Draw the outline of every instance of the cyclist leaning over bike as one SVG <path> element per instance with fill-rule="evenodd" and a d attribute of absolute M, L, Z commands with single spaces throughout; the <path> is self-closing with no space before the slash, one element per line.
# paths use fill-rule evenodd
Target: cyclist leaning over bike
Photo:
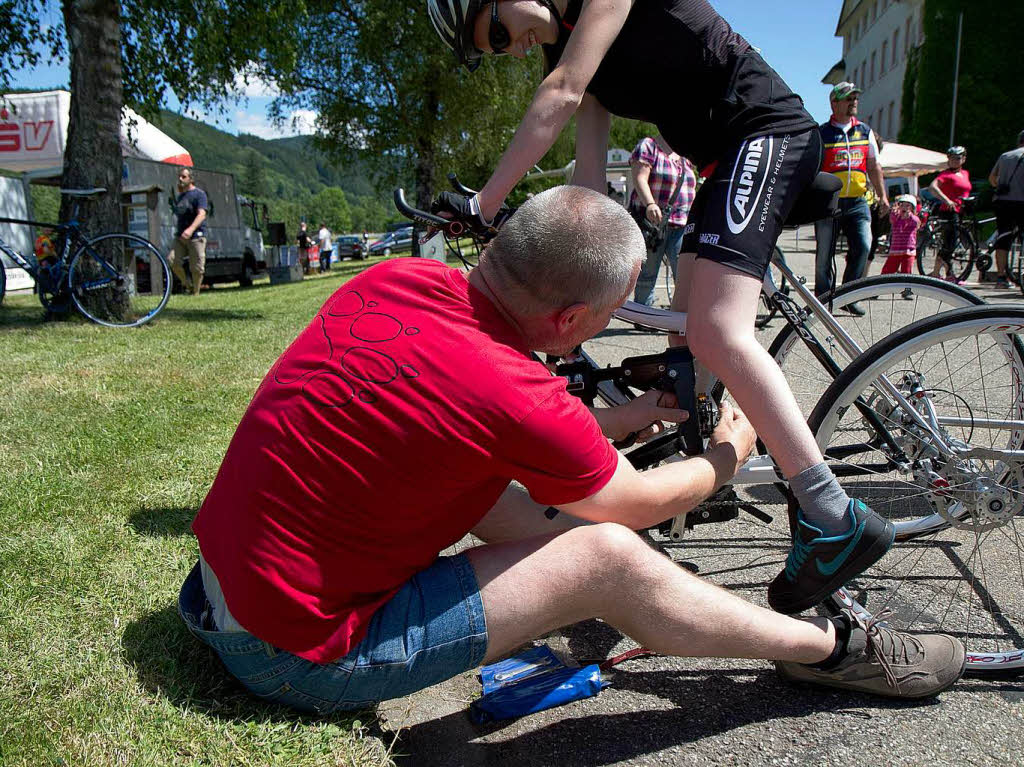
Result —
<path fill-rule="evenodd" d="M 929 188 L 941 203 L 937 213 L 940 221 L 940 241 L 938 251 L 939 257 L 932 268 L 931 276 L 940 277 L 944 265 L 947 279 L 958 282 L 952 263 L 952 254 L 957 244 L 961 210 L 965 199 L 971 194 L 972 188 L 969 173 L 965 166 L 966 150 L 963 146 L 953 145 L 947 151 L 948 166 L 934 179 Z M 1005 273 L 1001 273 L 999 286 L 1007 287 Z"/>
<path fill-rule="evenodd" d="M 756 606 L 687 572 L 632 533 L 694 507 L 734 474 L 751 450 L 755 435 L 745 417 L 727 405 L 704 455 L 639 472 L 605 440 L 684 414 L 653 391 L 621 407 L 590 412 L 529 351 L 565 354 L 603 329 L 634 286 L 647 248 L 626 210 L 602 193 L 567 185 L 546 191 L 529 200 L 498 234 L 469 275 L 428 259 L 395 259 L 366 270 L 338 290 L 270 369 L 244 415 L 194 524 L 202 557 L 182 586 L 179 607 L 192 632 L 215 649 L 231 673 L 257 695 L 321 714 L 403 696 L 500 657 L 526 642 L 565 625 L 598 616 L 651 649 L 676 655 L 775 658 L 784 677 L 897 697 L 931 696 L 957 681 L 966 658 L 961 642 L 940 634 L 909 636 L 847 618 L 797 620 Z M 438 554 L 471 531 L 486 543 L 447 557 Z M 546 503 L 566 512 L 548 518 Z"/>
<path fill-rule="evenodd" d="M 994 203 L 999 235 L 996 242 L 995 256 L 997 268 L 1001 281 L 1005 283 L 1007 279 L 1008 252 L 1012 244 L 1015 229 L 1024 230 L 1024 167 L 1024 130 L 1018 136 L 1018 148 L 1002 154 L 998 159 L 989 176 L 990 184 L 995 188 Z"/>
<path fill-rule="evenodd" d="M 818 127 L 799 99 L 741 36 L 735 33 L 705 0 L 604 0 L 425 0 L 435 31 L 471 71 L 486 52 L 524 57 L 536 44 L 543 47 L 548 70 L 500 163 L 478 195 L 470 199 L 447 192 L 435 202 L 435 211 L 459 216 L 481 231 L 499 224 L 506 215 L 502 201 L 532 166 L 538 162 L 573 115 L 576 119 L 576 167 L 573 182 L 602 192 L 605 188 L 605 161 L 611 114 L 653 122 L 675 151 L 693 161 L 707 178 L 694 203 L 684 239 L 673 308 L 689 312 L 686 340 L 698 360 L 719 377 L 748 416 L 787 480 L 800 505 L 795 543 L 786 567 L 771 584 L 768 601 L 779 611 L 795 613 L 810 607 L 883 556 L 892 544 L 895 528 L 861 502 L 850 499 L 827 466 L 780 369 L 755 338 L 754 327 L 762 280 L 783 224 L 801 193 L 817 177 L 823 157 Z M 665 98 L 664 83 L 686 84 L 686 98 Z"/>

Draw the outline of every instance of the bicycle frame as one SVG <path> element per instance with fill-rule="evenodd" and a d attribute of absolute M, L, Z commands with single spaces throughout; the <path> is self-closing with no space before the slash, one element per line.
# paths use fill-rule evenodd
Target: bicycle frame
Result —
<path fill-rule="evenodd" d="M 61 252 L 57 257 L 59 263 L 66 263 L 71 251 L 72 240 L 85 242 L 85 240 L 75 222 L 67 224 L 56 224 L 31 220 L 0 217 L 0 223 L 23 225 L 52 229 L 60 234 L 62 247 Z M 0 251 L 9 256 L 18 266 L 29 274 L 34 280 L 38 279 L 39 269 L 23 255 L 10 246 L 0 236 Z"/>

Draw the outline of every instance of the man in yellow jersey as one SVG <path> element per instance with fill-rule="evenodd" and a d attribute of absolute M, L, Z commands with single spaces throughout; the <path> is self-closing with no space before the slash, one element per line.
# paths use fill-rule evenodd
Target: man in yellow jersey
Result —
<path fill-rule="evenodd" d="M 815 293 L 821 295 L 832 289 L 834 284 L 830 250 L 834 226 L 838 223 L 849 244 L 843 283 L 863 277 L 871 241 L 871 211 L 866 199 L 869 179 L 879 200 L 879 215 L 886 216 L 890 207 L 878 157 L 879 153 L 876 137 L 869 126 L 857 119 L 860 89 L 850 82 L 841 82 L 832 89 L 830 96 L 832 118 L 820 127 L 824 150 L 822 170 L 836 175 L 843 183 L 840 198 L 840 216 L 835 220 L 821 220 L 814 226 L 817 244 L 815 282 Z M 862 315 L 863 311 L 855 303 L 847 307 L 851 312 Z"/>

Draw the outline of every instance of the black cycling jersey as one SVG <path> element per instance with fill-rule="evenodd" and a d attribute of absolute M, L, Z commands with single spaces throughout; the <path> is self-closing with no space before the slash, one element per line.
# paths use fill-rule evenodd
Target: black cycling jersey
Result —
<path fill-rule="evenodd" d="M 747 139 L 768 134 L 794 133 L 817 126 L 801 101 L 741 35 L 737 34 L 706 0 L 636 0 L 618 36 L 606 54 L 587 89 L 611 114 L 654 123 L 674 150 L 704 168 Z M 556 65 L 581 12 L 583 0 L 569 0 L 557 43 L 543 46 L 549 69 Z"/>

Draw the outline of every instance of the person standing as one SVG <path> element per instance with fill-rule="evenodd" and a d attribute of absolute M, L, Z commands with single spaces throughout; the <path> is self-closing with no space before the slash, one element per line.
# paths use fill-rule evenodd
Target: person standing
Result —
<path fill-rule="evenodd" d="M 167 259 L 173 271 L 187 292 L 197 296 L 201 288 L 205 271 L 206 249 L 207 240 L 205 227 L 209 206 L 207 193 L 195 185 L 191 169 L 183 166 L 179 171 L 177 185 L 178 195 L 172 199 L 172 206 L 176 217 L 175 240 Z M 190 275 L 184 271 L 183 261 L 188 258 Z"/>
<path fill-rule="evenodd" d="M 931 271 L 931 276 L 940 278 L 943 265 L 946 272 L 946 280 L 959 282 L 953 270 L 952 255 L 956 245 L 960 220 L 959 215 L 962 209 L 964 200 L 970 195 L 972 188 L 969 173 L 965 167 L 966 149 L 962 146 L 950 146 L 947 152 L 948 166 L 932 182 L 928 189 L 942 202 L 936 215 L 941 223 L 939 255 Z"/>
<path fill-rule="evenodd" d="M 913 273 L 916 250 L 917 231 L 920 226 L 920 219 L 916 214 L 917 200 L 913 195 L 905 194 L 898 197 L 896 208 L 890 212 L 891 229 L 888 258 L 882 269 L 882 274 L 900 273 L 909 274 Z"/>
<path fill-rule="evenodd" d="M 999 234 L 996 241 L 995 255 L 997 270 L 997 288 L 1009 288 L 1007 276 L 1007 261 L 1015 227 L 1024 229 L 1024 167 L 1024 130 L 1018 136 L 1018 148 L 1002 154 L 998 159 L 989 176 L 989 182 L 995 189 L 994 204 L 997 220 L 997 230 Z"/>
<path fill-rule="evenodd" d="M 649 250 L 636 285 L 634 300 L 649 306 L 653 305 L 655 287 L 663 253 L 668 259 L 673 281 L 676 277 L 678 259 L 687 217 L 696 192 L 696 175 L 690 162 L 673 151 L 660 133 L 653 137 L 646 137 L 637 144 L 630 158 L 634 188 L 630 200 L 630 209 L 642 209 L 647 221 L 660 228 L 666 215 L 664 239 L 656 250 Z"/>
<path fill-rule="evenodd" d="M 835 287 L 832 274 L 831 249 L 836 224 L 840 226 L 849 246 L 842 283 L 863 277 L 871 242 L 871 211 L 866 199 L 869 178 L 874 188 L 880 217 L 887 215 L 890 207 L 878 157 L 879 149 L 871 127 L 857 119 L 860 89 L 853 82 L 840 82 L 830 92 L 831 119 L 819 127 L 824 148 L 823 170 L 834 174 L 844 183 L 840 193 L 840 216 L 836 219 L 825 219 L 815 224 L 816 247 L 815 293 L 820 296 Z M 847 307 L 850 312 L 862 316 L 863 310 L 854 303 Z"/>
<path fill-rule="evenodd" d="M 332 253 L 332 246 L 331 233 L 324 222 L 321 222 L 321 226 L 318 233 L 320 259 L 319 262 L 319 270 L 321 274 L 330 270 L 330 265 Z"/>
<path fill-rule="evenodd" d="M 310 273 L 309 256 L 309 251 L 312 245 L 312 240 L 307 230 L 307 223 L 304 221 L 300 223 L 300 228 L 296 238 L 298 249 L 299 260 L 304 275 Z"/>

